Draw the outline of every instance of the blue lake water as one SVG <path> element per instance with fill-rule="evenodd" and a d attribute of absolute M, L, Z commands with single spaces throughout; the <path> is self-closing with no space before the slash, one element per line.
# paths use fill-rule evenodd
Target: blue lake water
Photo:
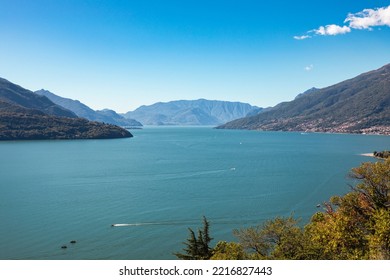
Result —
<path fill-rule="evenodd" d="M 287 216 L 292 213 L 306 222 L 314 212 L 318 211 L 316 205 L 328 200 L 330 196 L 349 191 L 348 183 L 354 183 L 347 177 L 350 169 L 373 159 L 359 154 L 389 149 L 390 138 L 385 136 L 327 134 L 312 134 L 224 130 L 218 130 L 207 127 L 147 127 L 141 130 L 133 130 L 134 138 L 109 140 L 0 142 L 0 259 L 174 259 L 173 253 L 181 250 L 183 241 L 188 237 L 188 226 L 195 229 L 201 226 L 201 219 L 204 214 L 211 223 L 211 235 L 216 240 L 234 240 L 231 230 L 257 224 L 276 216 Z M 110 227 L 116 223 L 132 225 L 121 227 Z M 77 244 L 69 244 L 69 240 L 77 240 Z M 66 243 L 67 249 L 59 248 Z"/>

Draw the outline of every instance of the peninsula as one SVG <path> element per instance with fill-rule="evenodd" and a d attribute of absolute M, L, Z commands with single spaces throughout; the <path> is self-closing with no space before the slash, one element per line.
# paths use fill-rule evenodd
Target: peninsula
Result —
<path fill-rule="evenodd" d="M 118 126 L 96 122 L 89 121 L 83 118 L 79 118 L 72 112 L 60 106 L 55 104 L 45 96 L 41 96 L 8 81 L 4 79 L 0 78 L 0 140 L 33 140 L 56 139 L 98 139 L 121 138 L 133 137 L 129 131 Z"/>

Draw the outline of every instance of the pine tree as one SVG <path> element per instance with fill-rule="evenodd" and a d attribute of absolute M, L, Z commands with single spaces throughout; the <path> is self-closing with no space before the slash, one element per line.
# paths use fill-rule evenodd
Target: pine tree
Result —
<path fill-rule="evenodd" d="M 174 253 L 179 259 L 188 260 L 197 260 L 199 255 L 200 255 L 199 248 L 199 243 L 195 235 L 194 231 L 190 228 L 188 228 L 188 229 L 190 233 L 189 237 L 187 240 L 187 242 L 183 242 L 183 243 L 187 247 L 182 250 L 185 252 L 184 254 L 180 253 Z"/>
<path fill-rule="evenodd" d="M 211 241 L 213 238 L 210 237 L 209 231 L 209 227 L 210 225 L 205 216 L 203 216 L 203 231 L 201 230 L 199 230 L 198 234 L 198 238 L 200 249 L 199 247 L 201 254 L 201 259 L 210 259 L 212 255 L 212 248 L 209 247 L 209 245 Z"/>
<path fill-rule="evenodd" d="M 209 223 L 205 217 L 203 217 L 203 230 L 199 229 L 197 238 L 194 231 L 190 228 L 188 228 L 190 235 L 186 242 L 182 243 L 187 246 L 182 250 L 186 253 L 174 253 L 179 259 L 188 260 L 207 260 L 211 258 L 212 254 L 212 249 L 208 246 L 212 239 L 209 234 Z"/>

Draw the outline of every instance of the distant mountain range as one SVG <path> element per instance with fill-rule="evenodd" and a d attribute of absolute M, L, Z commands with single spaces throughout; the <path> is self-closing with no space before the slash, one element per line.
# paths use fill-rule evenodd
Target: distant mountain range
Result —
<path fill-rule="evenodd" d="M 37 95 L 30 91 L 8 81 L 4 79 L 0 78 L 0 100 L 4 102 L 20 106 L 31 109 L 36 109 L 41 111 L 46 114 L 60 117 L 64 117 L 75 118 L 77 117 L 73 112 L 55 104 L 45 97 Z"/>
<path fill-rule="evenodd" d="M 114 125 L 92 122 L 83 118 L 79 118 L 72 112 L 60 106 L 55 104 L 46 97 L 42 96 L 23 88 L 4 79 L 0 78 L 0 140 L 22 140 L 45 139 L 92 139 L 115 138 L 132 137 L 131 133 L 124 129 Z"/>
<path fill-rule="evenodd" d="M 132 119 L 125 118 L 114 111 L 108 109 L 95 111 L 86 105 L 77 100 L 73 100 L 68 98 L 61 97 L 47 90 L 41 89 L 42 90 L 35 91 L 35 93 L 46 97 L 54 103 L 59 105 L 73 112 L 79 117 L 85 118 L 92 121 L 96 121 L 127 127 L 135 127 L 142 126 L 142 124 L 136 120 Z"/>
<path fill-rule="evenodd" d="M 377 133 L 390 135 L 390 63 L 379 69 L 362 74 L 356 77 L 322 89 L 312 89 L 308 92 L 299 96 L 292 101 L 281 103 L 270 109 L 265 110 L 254 116 L 238 119 L 221 126 L 218 128 L 239 129 L 264 130 L 281 131 L 302 131 L 325 132 L 356 133 Z"/>
<path fill-rule="evenodd" d="M 78 101 L 58 96 L 46 90 L 40 90 L 35 93 L 10 82 L 0 77 L 0 140 L 25 139 L 72 139 L 132 137 L 128 131 L 112 124 L 123 126 L 140 126 L 141 122 L 147 125 L 221 125 L 217 128 L 283 131 L 333 132 L 342 133 L 376 133 L 390 135 L 390 63 L 379 69 L 362 74 L 356 77 L 322 89 L 312 88 L 300 94 L 293 101 L 280 103 L 274 107 L 263 109 L 246 103 L 208 100 L 204 99 L 161 102 L 148 106 L 142 106 L 121 116 L 112 110 L 95 111 Z"/>
<path fill-rule="evenodd" d="M 198 100 L 183 100 L 167 102 L 160 102 L 152 105 L 140 107 L 134 111 L 127 112 L 124 116 L 127 118 L 131 118 L 136 119 L 145 125 L 219 125 L 235 119 L 243 117 L 252 112 L 261 110 L 262 109 L 246 103 L 208 100 L 204 99 L 200 99 Z"/>

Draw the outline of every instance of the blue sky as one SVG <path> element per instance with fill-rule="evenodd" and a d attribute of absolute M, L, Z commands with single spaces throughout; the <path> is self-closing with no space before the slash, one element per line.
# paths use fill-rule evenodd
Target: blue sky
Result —
<path fill-rule="evenodd" d="M 142 105 L 163 101 L 203 98 L 246 102 L 262 107 L 273 106 L 280 102 L 291 100 L 298 94 L 312 87 L 325 87 L 390 63 L 390 1 L 252 1 L 246 0 L 226 1 L 175 1 L 129 0 L 93 1 L 71 0 L 64 1 L 34 0 L 0 0 L 0 76 L 31 90 L 46 89 L 58 95 L 80 100 L 95 109 L 111 108 L 119 112 L 126 112 Z"/>

